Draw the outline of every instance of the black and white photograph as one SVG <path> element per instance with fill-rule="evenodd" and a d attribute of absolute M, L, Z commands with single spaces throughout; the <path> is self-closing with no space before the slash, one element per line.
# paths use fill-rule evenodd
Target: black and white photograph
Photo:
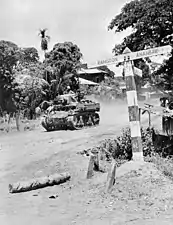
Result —
<path fill-rule="evenodd" d="M 173 0 L 0 0 L 0 225 L 155 225 L 173 225 L 173 220 Z"/>

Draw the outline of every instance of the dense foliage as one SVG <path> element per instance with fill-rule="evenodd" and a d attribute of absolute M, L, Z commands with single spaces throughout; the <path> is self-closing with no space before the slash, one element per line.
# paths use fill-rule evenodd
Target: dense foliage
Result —
<path fill-rule="evenodd" d="M 74 78 L 73 74 L 74 75 L 77 76 L 77 71 L 80 67 L 81 66 L 81 62 L 80 61 L 82 57 L 82 53 L 80 51 L 79 47 L 71 42 L 66 42 L 62 43 L 58 43 L 54 45 L 53 49 L 49 52 L 45 54 L 45 62 L 44 60 L 45 65 L 50 67 L 52 71 L 45 75 L 48 75 L 49 82 L 54 86 L 54 98 L 58 92 L 62 93 L 70 81 L 74 83 L 74 85 L 71 85 L 71 88 L 75 88 L 76 90 L 75 84 L 75 80 L 69 81 L 66 80 L 70 80 L 66 78 Z"/>
<path fill-rule="evenodd" d="M 35 48 L 31 47 L 27 48 L 20 48 L 15 44 L 11 42 L 7 41 L 0 41 L 0 114 L 4 111 L 15 112 L 16 109 L 27 109 L 33 112 L 35 109 L 46 95 L 46 91 L 47 91 L 50 85 L 44 85 L 47 89 L 45 90 L 42 85 L 40 85 L 41 82 L 44 83 L 42 80 L 44 72 L 44 67 L 43 63 L 39 62 L 38 52 Z"/>
<path fill-rule="evenodd" d="M 26 67 L 32 63 L 37 63 L 39 59 L 39 57 L 37 49 L 33 47 L 29 47 L 27 48 L 20 48 L 20 53 L 19 62 L 17 62 L 21 65 Z"/>
<path fill-rule="evenodd" d="M 108 152 L 110 152 L 113 158 L 125 159 L 130 160 L 132 159 L 132 146 L 131 141 L 130 128 L 128 127 L 124 129 L 123 128 L 121 135 L 118 136 L 117 139 L 106 139 L 104 142 L 105 148 L 106 148 Z M 163 148 L 155 148 L 152 137 L 152 129 L 146 128 L 141 128 L 141 136 L 143 148 L 143 153 L 144 157 L 149 156 L 151 156 L 156 153 L 161 155 L 162 157 L 163 155 Z M 166 156 L 168 155 L 165 147 L 165 152 L 164 156 Z M 117 143 L 118 140 L 118 145 Z"/>
<path fill-rule="evenodd" d="M 76 79 L 77 75 L 77 71 L 81 64 L 80 61 L 82 55 L 78 46 L 70 42 L 59 43 L 55 45 L 51 51 L 46 53 L 44 62 L 40 62 L 38 52 L 34 47 L 22 48 L 11 42 L 7 41 L 1 41 L 0 44 L 0 101 L 1 111 L 5 111 L 7 107 L 5 103 L 9 98 L 15 102 L 18 101 L 20 108 L 24 110 L 27 109 L 29 114 L 30 114 L 29 118 L 32 119 L 35 109 L 41 102 L 45 100 L 49 101 L 55 99 L 57 94 L 63 94 L 66 89 L 67 85 L 69 85 L 73 91 L 78 90 L 79 86 L 78 80 Z M 40 32 L 41 38 L 41 42 L 42 50 L 46 51 L 48 48 L 48 37 L 45 33 L 46 31 L 45 29 Z M 16 95 L 13 94 L 18 93 L 17 97 L 19 98 L 15 99 Z"/>
<path fill-rule="evenodd" d="M 173 91 L 173 75 L 172 77 L 173 71 L 173 49 L 171 55 L 171 56 L 168 61 L 167 59 L 160 68 L 155 72 L 154 72 L 153 76 L 155 79 L 156 83 L 159 88 L 164 90 Z M 160 75 L 158 80 L 157 78 L 158 74 L 159 76 Z"/>
<path fill-rule="evenodd" d="M 121 13 L 114 18 L 109 25 L 109 29 L 114 29 L 115 27 L 115 32 L 120 32 L 126 29 L 132 27 L 133 31 L 130 35 L 125 38 L 122 45 L 127 46 L 133 51 L 144 49 L 146 47 L 152 47 L 164 45 L 163 41 L 166 36 L 172 34 L 173 30 L 173 2 L 169 0 L 143 0 L 137 1 L 139 0 L 134 0 L 125 5 L 122 9 Z"/>
<path fill-rule="evenodd" d="M 1 110 L 6 110 L 6 105 L 9 99 L 10 99 L 14 98 L 14 94 L 16 91 L 17 85 L 14 81 L 14 77 L 13 70 L 15 67 L 17 63 L 18 59 L 18 53 L 19 53 L 17 45 L 14 44 L 14 43 L 6 41 L 0 41 L 0 106 Z"/>
<path fill-rule="evenodd" d="M 108 29 L 115 29 L 115 33 L 126 30 L 128 28 L 132 28 L 132 31 L 130 35 L 124 38 L 123 42 L 121 44 L 115 45 L 114 51 L 116 55 L 117 54 L 122 53 L 125 47 L 129 47 L 133 51 L 141 50 L 146 48 L 162 46 L 166 44 L 171 44 L 172 42 L 171 36 L 173 32 L 173 1 L 167 0 L 134 0 L 126 4 L 125 4 L 120 13 L 113 19 L 109 25 Z M 158 71 L 157 75 L 161 73 L 168 74 L 164 78 L 168 83 L 170 80 L 170 78 L 166 77 L 173 73 L 172 58 L 170 58 L 162 69 Z M 148 71 L 147 67 L 144 62 L 145 61 L 141 62 L 141 60 L 137 60 L 135 63 L 140 69 L 139 63 L 141 63 L 144 78 L 150 79 L 150 77 L 147 77 Z M 168 73 L 167 68 L 169 71 Z"/>
<path fill-rule="evenodd" d="M 70 73 L 76 70 L 81 65 L 80 62 L 81 57 L 82 59 L 82 54 L 80 51 L 79 47 L 71 42 L 65 42 L 63 43 L 59 43 L 55 44 L 52 50 L 46 54 L 46 57 L 45 62 L 49 65 L 53 67 L 55 67 L 59 69 L 63 66 L 65 66 L 64 70 L 66 71 L 64 72 L 68 72 Z"/>

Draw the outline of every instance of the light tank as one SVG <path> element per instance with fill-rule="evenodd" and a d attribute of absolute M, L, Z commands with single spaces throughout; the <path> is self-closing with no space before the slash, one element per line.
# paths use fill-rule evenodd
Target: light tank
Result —
<path fill-rule="evenodd" d="M 56 100 L 55 100 L 53 105 L 47 110 L 47 114 L 44 115 L 41 120 L 41 124 L 47 131 L 64 130 L 77 130 L 81 129 L 98 125 L 100 121 L 100 118 L 98 112 L 100 112 L 100 104 L 87 99 L 83 99 L 81 100 L 74 94 L 64 94 L 66 95 L 62 95 Z"/>

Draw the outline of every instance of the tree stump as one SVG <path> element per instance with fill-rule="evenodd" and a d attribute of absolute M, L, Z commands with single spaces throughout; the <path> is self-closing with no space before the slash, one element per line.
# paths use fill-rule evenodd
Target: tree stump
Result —
<path fill-rule="evenodd" d="M 116 161 L 114 160 L 112 160 L 112 164 L 108 173 L 107 180 L 106 191 L 109 192 L 110 192 L 112 188 L 115 183 L 116 170 L 117 164 L 116 166 Z"/>
<path fill-rule="evenodd" d="M 95 171 L 99 171 L 100 170 L 99 159 L 99 154 L 97 152 L 95 155 L 94 168 Z"/>
<path fill-rule="evenodd" d="M 91 153 L 88 167 L 87 175 L 87 179 L 89 179 L 93 176 L 94 170 L 94 166 L 96 157 L 93 153 L 92 155 Z"/>

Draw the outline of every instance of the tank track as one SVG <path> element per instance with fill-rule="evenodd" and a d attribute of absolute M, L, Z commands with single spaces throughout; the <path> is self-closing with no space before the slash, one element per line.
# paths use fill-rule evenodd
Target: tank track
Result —
<path fill-rule="evenodd" d="M 95 112 L 90 112 L 86 113 L 86 112 L 84 113 L 78 113 L 73 115 L 69 115 L 65 117 L 59 118 L 51 116 L 44 116 L 41 121 L 41 125 L 48 131 L 65 130 L 80 130 L 89 127 L 91 127 L 99 125 L 100 119 L 99 114 Z"/>

